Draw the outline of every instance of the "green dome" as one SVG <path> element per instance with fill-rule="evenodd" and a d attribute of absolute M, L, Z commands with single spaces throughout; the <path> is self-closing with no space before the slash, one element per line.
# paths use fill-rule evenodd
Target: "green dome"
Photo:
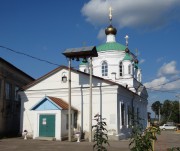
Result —
<path fill-rule="evenodd" d="M 103 51 L 114 50 L 121 51 L 125 51 L 126 48 L 127 47 L 116 42 L 108 42 L 106 43 L 96 47 L 97 51 L 98 52 Z"/>
<path fill-rule="evenodd" d="M 128 54 L 130 53 L 126 53 L 126 54 L 123 60 L 127 60 L 132 61 L 132 57 Z"/>
<path fill-rule="evenodd" d="M 138 69 L 139 68 L 137 63 L 134 64 L 135 69 Z"/>

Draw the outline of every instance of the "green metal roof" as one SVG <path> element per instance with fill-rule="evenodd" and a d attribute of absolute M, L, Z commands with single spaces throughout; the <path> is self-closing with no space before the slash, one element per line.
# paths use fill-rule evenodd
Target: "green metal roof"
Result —
<path fill-rule="evenodd" d="M 96 47 L 97 51 L 97 52 L 104 51 L 112 50 L 123 51 L 126 49 L 126 46 L 123 45 L 116 42 L 108 42 L 106 43 Z"/>
<path fill-rule="evenodd" d="M 126 54 L 123 60 L 127 60 L 132 61 L 132 57 L 128 54 L 130 53 L 126 53 Z"/>

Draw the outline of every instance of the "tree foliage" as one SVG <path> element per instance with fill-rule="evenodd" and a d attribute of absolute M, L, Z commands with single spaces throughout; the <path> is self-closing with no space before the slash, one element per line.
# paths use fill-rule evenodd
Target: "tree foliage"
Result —
<path fill-rule="evenodd" d="M 165 100 L 161 105 L 160 101 L 156 101 L 152 104 L 151 108 L 153 112 L 157 115 L 158 115 L 158 111 L 160 107 L 161 121 L 163 123 L 169 122 L 180 123 L 180 118 L 179 107 L 180 105 L 178 101 Z"/>
<path fill-rule="evenodd" d="M 160 101 L 157 101 L 153 103 L 151 107 L 152 111 L 156 114 L 154 115 L 158 115 L 159 113 L 159 109 L 161 108 L 161 104 Z"/>
<path fill-rule="evenodd" d="M 132 133 L 130 142 L 129 147 L 130 145 L 130 150 L 133 151 L 153 151 L 153 141 L 157 140 L 156 134 L 160 134 L 160 129 L 155 127 L 149 127 L 145 129 L 143 129 L 143 125 L 141 124 L 141 120 L 143 119 L 137 118 L 132 119 L 134 120 L 134 125 L 132 127 Z"/>

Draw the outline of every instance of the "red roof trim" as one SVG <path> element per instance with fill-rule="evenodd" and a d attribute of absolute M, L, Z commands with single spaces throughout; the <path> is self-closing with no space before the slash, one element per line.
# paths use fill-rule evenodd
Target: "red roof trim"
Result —
<path fill-rule="evenodd" d="M 46 96 L 49 98 L 56 104 L 60 107 L 65 110 L 68 110 L 69 106 L 69 104 L 61 99 L 59 98 L 54 97 L 50 96 Z M 75 108 L 71 106 L 71 110 L 72 109 L 76 111 L 78 110 L 76 109 Z"/>

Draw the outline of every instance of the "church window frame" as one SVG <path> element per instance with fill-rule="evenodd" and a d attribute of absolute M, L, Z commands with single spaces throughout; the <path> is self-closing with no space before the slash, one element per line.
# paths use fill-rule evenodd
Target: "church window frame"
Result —
<path fill-rule="evenodd" d="M 6 82 L 5 85 L 5 98 L 6 100 L 10 100 L 12 97 L 12 84 L 8 82 Z"/>
<path fill-rule="evenodd" d="M 123 75 L 123 65 L 122 60 L 119 64 L 119 76 L 122 77 Z"/>
<path fill-rule="evenodd" d="M 102 76 L 108 76 L 108 63 L 105 61 L 103 61 L 101 67 Z"/>

